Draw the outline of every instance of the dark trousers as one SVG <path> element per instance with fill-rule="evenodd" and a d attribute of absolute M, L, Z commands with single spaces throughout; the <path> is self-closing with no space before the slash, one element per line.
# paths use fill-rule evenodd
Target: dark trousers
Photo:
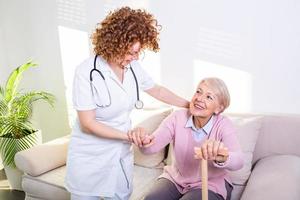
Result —
<path fill-rule="evenodd" d="M 181 194 L 177 189 L 174 183 L 173 184 L 170 180 L 163 178 L 159 178 L 153 187 L 150 191 L 145 197 L 144 200 L 201 200 L 202 196 L 202 192 L 201 189 L 195 189 L 188 192 L 184 194 Z M 224 198 L 219 194 L 215 193 L 212 191 L 208 190 L 208 199 L 211 200 L 224 200 Z M 227 199 L 229 200 L 231 196 L 232 189 L 233 189 L 231 185 L 226 181 L 225 180 L 225 184 L 227 192 Z"/>

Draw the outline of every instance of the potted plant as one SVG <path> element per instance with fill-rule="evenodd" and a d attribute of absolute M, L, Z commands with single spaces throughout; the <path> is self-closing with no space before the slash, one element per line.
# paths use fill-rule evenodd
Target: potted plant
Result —
<path fill-rule="evenodd" d="M 30 148 L 40 141 L 41 143 L 41 132 L 35 129 L 32 125 L 30 120 L 32 115 L 33 107 L 34 102 L 42 100 L 53 106 L 55 98 L 52 94 L 41 91 L 37 91 L 23 92 L 17 89 L 23 72 L 32 67 L 34 67 L 38 65 L 30 61 L 14 69 L 8 78 L 5 86 L 0 86 L 0 151 L 4 168 L 9 182 L 12 189 L 22 190 L 21 185 L 21 177 L 22 173 L 16 168 L 14 161 L 14 157 L 17 152 Z M 14 181 L 18 176 L 11 173 L 15 173 L 19 174 L 19 178 Z"/>

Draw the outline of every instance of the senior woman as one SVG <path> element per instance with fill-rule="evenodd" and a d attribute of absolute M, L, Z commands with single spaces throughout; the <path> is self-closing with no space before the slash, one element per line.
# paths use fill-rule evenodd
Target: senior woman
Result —
<path fill-rule="evenodd" d="M 158 41 L 159 27 L 153 15 L 143 10 L 135 10 L 128 7 L 123 7 L 112 12 L 99 24 L 92 36 L 92 40 L 94 47 L 94 55 L 87 59 L 76 68 L 73 89 L 73 105 L 77 112 L 78 118 L 73 128 L 68 151 L 66 181 L 66 186 L 71 195 L 71 200 L 86 200 L 115 199 L 128 200 L 132 191 L 133 167 L 133 155 L 131 149 L 131 144 L 126 133 L 131 129 L 130 113 L 134 107 L 141 108 L 142 104 L 139 98 L 139 91 L 142 90 L 155 98 L 170 104 L 183 107 L 188 107 L 189 102 L 177 96 L 166 88 L 155 84 L 151 78 L 142 68 L 137 61 L 142 50 L 147 49 L 157 52 L 159 48 Z"/>
<path fill-rule="evenodd" d="M 159 177 L 151 191 L 145 196 L 145 200 L 184 200 L 201 199 L 201 179 L 199 158 L 208 160 L 208 194 L 209 200 L 219 200 L 230 199 L 232 189 L 232 185 L 227 170 L 237 170 L 243 167 L 243 156 L 235 132 L 233 125 L 229 119 L 221 114 L 229 105 L 230 101 L 229 93 L 225 84 L 221 79 L 215 78 L 205 78 L 199 84 L 196 91 L 191 100 L 189 110 L 182 110 L 176 111 L 166 118 L 159 127 L 152 135 L 148 136 L 142 129 L 130 134 L 132 141 L 139 145 L 144 145 L 140 148 L 144 153 L 149 154 L 157 152 L 170 143 L 173 145 L 173 149 L 174 161 L 171 166 L 166 166 L 162 175 Z M 223 157 L 223 160 L 217 162 L 215 158 L 220 153 L 229 155 Z"/>

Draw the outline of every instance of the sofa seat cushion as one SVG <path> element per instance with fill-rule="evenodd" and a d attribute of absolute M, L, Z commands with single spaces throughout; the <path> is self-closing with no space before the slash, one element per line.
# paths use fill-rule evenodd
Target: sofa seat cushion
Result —
<path fill-rule="evenodd" d="M 134 189 L 132 194 L 130 200 L 140 200 L 151 188 L 155 182 L 158 176 L 162 174 L 163 170 L 159 168 L 155 169 L 156 168 L 148 168 L 135 165 L 134 168 L 134 174 L 133 187 Z"/>
<path fill-rule="evenodd" d="M 243 185 L 239 185 L 233 184 L 233 188 L 231 196 L 231 199 L 229 200 L 240 200 L 243 192 L 246 186 Z"/>
<path fill-rule="evenodd" d="M 35 176 L 35 177 L 28 175 L 27 174 L 23 175 L 22 185 L 23 189 L 26 193 L 26 195 L 37 198 L 53 200 L 69 200 L 70 198 L 70 194 L 66 190 L 64 186 L 65 168 L 65 166 L 63 166 L 50 171 L 39 176 Z"/>
<path fill-rule="evenodd" d="M 300 192 L 299 188 L 300 182 L 300 157 L 291 155 L 277 155 L 264 158 L 258 161 L 251 174 L 244 192 L 241 199 L 244 200 L 265 200 L 269 199 L 276 200 L 284 200 L 282 199 L 291 200 L 296 200 L 300 199 Z"/>
<path fill-rule="evenodd" d="M 34 177 L 26 174 L 23 177 L 22 186 L 27 195 L 28 199 L 32 199 L 36 198 L 37 199 L 62 200 L 70 200 L 70 195 L 68 191 L 66 191 L 64 184 L 65 170 L 66 170 L 64 165 L 63 167 L 57 168 L 53 170 L 39 176 Z M 156 179 L 163 171 L 162 169 L 148 168 L 138 166 L 134 165 L 134 177 L 133 184 L 134 190 L 131 196 L 130 200 L 138 200 L 142 199 L 143 195 L 149 190 L 154 183 Z"/>

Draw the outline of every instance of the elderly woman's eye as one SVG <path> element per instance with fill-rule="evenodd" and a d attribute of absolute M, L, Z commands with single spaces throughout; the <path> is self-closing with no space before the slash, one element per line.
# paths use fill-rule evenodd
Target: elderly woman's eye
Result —
<path fill-rule="evenodd" d="M 212 96 L 209 96 L 208 94 L 207 99 L 212 100 L 213 100 Z"/>
<path fill-rule="evenodd" d="M 203 92 L 199 89 L 195 92 L 199 94 Z"/>

